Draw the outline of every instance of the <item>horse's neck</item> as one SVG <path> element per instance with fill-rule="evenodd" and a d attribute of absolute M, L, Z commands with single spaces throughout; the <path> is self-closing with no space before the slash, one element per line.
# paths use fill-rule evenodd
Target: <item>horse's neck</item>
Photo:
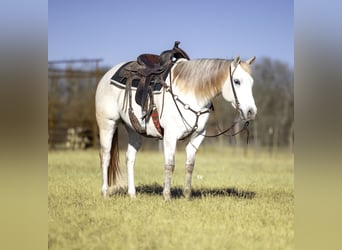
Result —
<path fill-rule="evenodd" d="M 172 87 L 173 94 L 178 98 L 180 102 L 182 102 L 190 107 L 195 110 L 200 110 L 208 107 L 209 106 L 210 106 L 211 101 L 214 97 L 214 96 L 210 98 L 202 98 L 196 97 L 195 93 L 193 92 L 187 92 L 185 93 L 177 88 L 177 85 L 173 84 Z"/>
<path fill-rule="evenodd" d="M 226 75 L 227 72 L 226 67 L 229 67 L 230 62 L 222 60 L 212 59 L 212 61 L 208 60 L 203 62 L 204 65 L 209 62 L 209 65 L 207 69 L 200 64 L 201 71 L 198 67 L 195 67 L 199 65 L 192 65 L 193 69 L 196 73 L 196 76 L 192 78 L 196 81 L 194 83 L 188 82 L 183 78 L 179 84 L 179 88 L 176 87 L 178 86 L 177 82 L 173 82 L 176 94 L 192 103 L 193 105 L 197 105 L 201 107 L 207 106 L 215 96 L 219 95 L 223 90 L 223 88 L 227 88 L 227 83 L 230 78 L 229 73 Z M 176 81 L 178 80 L 179 72 L 175 73 Z M 185 70 L 190 71 L 192 67 L 188 68 Z M 195 61 L 202 63 L 201 59 Z M 174 73 L 172 69 L 171 74 L 174 77 Z M 216 64 L 220 64 L 219 68 Z M 204 74 L 202 79 L 201 74 Z M 191 73 L 188 74 L 192 75 Z"/>

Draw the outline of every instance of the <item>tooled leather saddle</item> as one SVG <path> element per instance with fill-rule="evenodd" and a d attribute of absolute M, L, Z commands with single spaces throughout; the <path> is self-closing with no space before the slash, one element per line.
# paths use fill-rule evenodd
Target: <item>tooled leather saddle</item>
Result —
<path fill-rule="evenodd" d="M 175 62 L 181 58 L 190 59 L 185 51 L 178 47 L 180 43 L 179 41 L 175 41 L 174 46 L 171 50 L 166 50 L 159 55 L 151 54 L 142 54 L 138 56 L 136 61 L 132 61 L 125 64 L 112 76 L 111 81 L 115 86 L 126 89 L 125 96 L 129 98 L 129 113 L 132 124 L 137 131 L 141 134 L 146 135 L 146 123 L 152 115 L 155 126 L 161 135 L 164 133 L 158 121 L 154 119 L 159 119 L 157 111 L 154 104 L 153 93 L 160 92 L 171 69 Z M 137 104 L 141 106 L 142 112 L 141 122 L 135 117 L 132 107 L 132 88 L 137 90 L 134 98 Z"/>

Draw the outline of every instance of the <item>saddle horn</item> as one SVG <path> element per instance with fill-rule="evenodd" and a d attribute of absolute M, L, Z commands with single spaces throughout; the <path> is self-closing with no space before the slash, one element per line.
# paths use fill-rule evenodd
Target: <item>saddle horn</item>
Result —
<path fill-rule="evenodd" d="M 160 55 L 160 64 L 163 65 L 168 62 L 171 61 L 176 61 L 172 59 L 174 58 L 177 60 L 177 59 L 184 58 L 188 60 L 190 60 L 190 59 L 186 52 L 180 48 L 178 47 L 180 43 L 179 41 L 175 41 L 174 46 L 171 50 L 167 50 L 162 52 Z"/>

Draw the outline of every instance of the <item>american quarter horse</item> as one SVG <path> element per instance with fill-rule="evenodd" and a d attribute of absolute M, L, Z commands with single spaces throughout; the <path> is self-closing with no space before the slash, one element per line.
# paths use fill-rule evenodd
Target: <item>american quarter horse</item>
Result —
<path fill-rule="evenodd" d="M 159 111 L 159 124 L 163 129 L 163 135 L 157 128 L 151 118 L 146 123 L 145 135 L 162 139 L 164 148 L 164 168 L 165 174 L 163 194 L 165 200 L 171 200 L 171 181 L 175 166 L 175 155 L 177 140 L 188 138 L 186 150 L 184 197 L 191 198 L 191 184 L 196 152 L 206 135 L 206 126 L 212 106 L 211 101 L 215 96 L 222 94 L 223 98 L 239 111 L 241 119 L 245 121 L 254 120 L 257 111 L 252 92 L 253 80 L 251 73 L 251 65 L 256 57 L 242 62 L 239 57 L 232 60 L 218 59 L 201 59 L 191 60 L 179 59 L 173 65 L 164 83 L 162 94 L 157 94 L 153 96 L 155 108 Z M 128 132 L 128 146 L 126 154 L 126 163 L 128 179 L 128 194 L 132 197 L 136 197 L 136 190 L 134 180 L 134 166 L 137 152 L 141 146 L 142 135 L 138 133 L 132 124 L 127 107 L 124 104 L 127 97 L 126 90 L 118 87 L 111 83 L 112 77 L 124 63 L 113 67 L 103 76 L 98 85 L 96 92 L 96 117 L 99 129 L 100 143 L 100 159 L 102 170 L 102 195 L 107 198 L 110 194 L 109 187 L 115 186 L 119 172 L 118 159 L 119 155 L 118 142 L 118 124 L 122 121 Z M 142 117 L 141 107 L 133 100 L 131 109 L 137 117 Z M 132 89 L 131 92 L 134 96 L 136 90 Z"/>

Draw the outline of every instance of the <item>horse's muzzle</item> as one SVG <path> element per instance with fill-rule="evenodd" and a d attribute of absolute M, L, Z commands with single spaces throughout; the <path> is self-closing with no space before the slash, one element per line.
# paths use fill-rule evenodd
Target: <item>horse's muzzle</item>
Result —
<path fill-rule="evenodd" d="M 247 113 L 247 120 L 254 120 L 257 112 L 255 111 L 257 110 L 252 108 L 248 110 Z"/>
<path fill-rule="evenodd" d="M 251 108 L 247 110 L 249 111 L 245 112 L 244 111 L 244 110 L 240 108 L 239 107 L 239 112 L 242 120 L 247 120 L 245 121 L 253 120 L 255 119 L 256 113 L 256 108 Z"/>

